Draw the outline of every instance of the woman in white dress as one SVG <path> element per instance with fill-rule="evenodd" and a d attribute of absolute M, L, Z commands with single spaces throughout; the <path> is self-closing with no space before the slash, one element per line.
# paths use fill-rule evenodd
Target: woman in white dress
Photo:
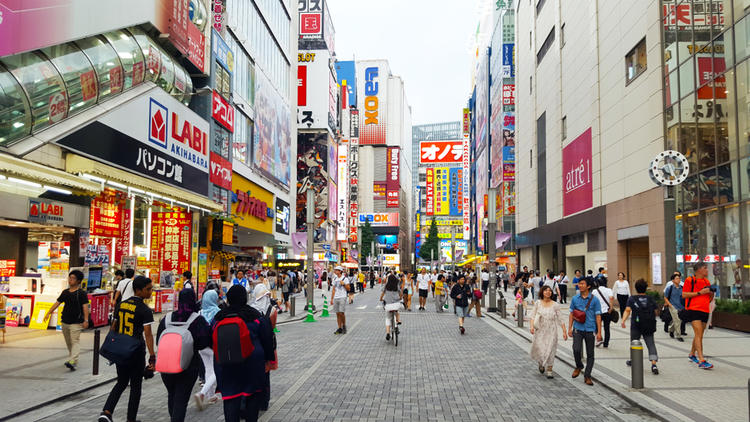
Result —
<path fill-rule="evenodd" d="M 530 331 L 533 337 L 530 353 L 532 359 L 537 362 L 540 373 L 544 374 L 546 369 L 546 377 L 549 379 L 553 378 L 552 369 L 556 353 L 558 338 L 556 330 L 561 327 L 563 334 L 563 339 L 567 341 L 567 333 L 564 321 L 561 317 L 559 309 L 555 301 L 552 300 L 552 289 L 545 284 L 540 290 L 539 296 L 540 300 L 536 302 L 531 315 L 530 324 Z"/>

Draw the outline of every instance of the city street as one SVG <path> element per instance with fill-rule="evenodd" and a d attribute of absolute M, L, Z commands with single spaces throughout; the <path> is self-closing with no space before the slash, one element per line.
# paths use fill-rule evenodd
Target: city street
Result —
<path fill-rule="evenodd" d="M 600 385 L 588 388 L 581 379 L 570 380 L 571 367 L 559 362 L 555 366 L 556 378 L 548 380 L 538 373 L 528 356 L 528 343 L 518 342 L 519 337 L 490 318 L 467 318 L 465 336 L 460 336 L 453 313 L 436 314 L 432 302 L 426 311 L 405 313 L 398 348 L 386 342 L 384 336 L 384 313 L 377 305 L 378 292 L 369 290 L 364 294 L 358 294 L 353 305 L 348 306 L 348 335 L 334 336 L 335 317 L 317 318 L 315 323 L 296 322 L 282 325 L 278 334 L 280 368 L 272 374 L 272 406 L 260 419 L 266 421 L 316 421 L 325 420 L 348 421 L 454 421 L 618 420 L 632 421 L 655 420 L 652 416 Z M 46 411 L 42 409 L 16 420 L 66 421 L 90 419 L 97 415 L 112 384 L 107 384 Z M 167 420 L 165 389 L 158 377 L 145 382 L 139 417 L 142 421 Z M 221 405 L 214 405 L 199 413 L 191 401 L 186 420 L 223 420 Z M 122 420 L 127 396 L 126 391 L 115 413 L 116 420 Z M 45 383 L 45 388 L 53 389 L 55 384 Z M 570 346 L 570 342 L 561 344 L 562 349 Z"/>

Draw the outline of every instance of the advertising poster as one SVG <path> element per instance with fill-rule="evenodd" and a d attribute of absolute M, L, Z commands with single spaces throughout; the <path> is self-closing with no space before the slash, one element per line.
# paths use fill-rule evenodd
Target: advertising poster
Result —
<path fill-rule="evenodd" d="M 281 234 L 286 235 L 290 235 L 290 208 L 289 203 L 283 200 L 276 196 L 275 213 L 275 232 Z"/>
<path fill-rule="evenodd" d="M 122 209 L 122 231 L 121 236 L 117 237 L 115 243 L 115 257 L 114 262 L 121 264 L 123 263 L 123 257 L 129 254 L 129 241 L 131 228 L 130 224 L 131 220 L 131 209 Z"/>
<path fill-rule="evenodd" d="M 125 199 L 125 194 L 109 190 L 106 190 L 91 200 L 90 219 L 90 235 L 94 236 L 113 237 L 120 237 L 122 234 L 122 216 Z"/>
<path fill-rule="evenodd" d="M 316 229 L 320 227 L 328 218 L 329 201 L 328 186 L 329 173 L 328 152 L 328 132 L 298 134 L 297 187 L 296 219 L 297 225 L 295 232 L 306 232 L 306 191 L 311 188 L 315 191 L 315 215 Z"/>
<path fill-rule="evenodd" d="M 483 149 L 485 150 L 479 152 L 476 161 L 476 194 L 475 198 L 476 210 L 477 232 L 477 246 L 484 251 L 484 217 L 486 209 L 486 199 L 488 184 L 488 148 Z"/>
<path fill-rule="evenodd" d="M 505 158 L 506 148 L 515 146 L 515 113 L 511 112 L 498 112 L 499 120 L 493 127 L 499 129 L 492 139 L 492 150 L 491 165 L 492 169 L 491 180 L 491 186 L 497 187 L 504 179 L 504 166 L 509 160 Z"/>
<path fill-rule="evenodd" d="M 425 213 L 428 217 L 434 215 L 435 204 L 435 200 L 434 169 L 432 168 L 426 168 L 426 211 Z"/>
<path fill-rule="evenodd" d="M 359 212 L 358 207 L 358 184 L 359 166 L 358 157 L 359 145 L 358 132 L 359 118 L 357 110 L 351 110 L 351 136 L 349 150 L 349 241 L 355 244 L 358 240 L 358 216 Z"/>
<path fill-rule="evenodd" d="M 329 128 L 330 89 L 324 89 L 330 85 L 331 71 L 329 66 L 330 56 L 327 50 L 298 50 L 298 59 L 297 112 L 297 129 L 325 129 Z"/>
<path fill-rule="evenodd" d="M 470 201 L 470 190 L 469 186 L 470 182 L 470 137 L 466 130 L 466 119 L 468 114 L 468 109 L 464 109 L 464 123 L 463 146 L 462 172 L 465 176 L 463 179 L 463 230 L 465 239 L 469 239 L 471 229 L 470 222 L 471 218 Z"/>
<path fill-rule="evenodd" d="M 591 159 L 592 159 L 592 135 L 591 128 L 589 128 L 569 144 L 563 148 L 562 189 L 563 189 L 563 216 L 567 216 L 587 209 L 593 207 L 593 193 Z"/>
<path fill-rule="evenodd" d="M 365 224 L 366 220 L 370 222 L 371 226 L 376 227 L 399 227 L 399 213 L 360 213 L 359 216 L 359 224 Z"/>
<path fill-rule="evenodd" d="M 450 185 L 449 178 L 449 168 L 445 167 L 435 168 L 435 215 L 448 215 L 450 211 L 449 196 Z"/>
<path fill-rule="evenodd" d="M 174 212 L 156 212 L 152 214 L 152 227 L 155 221 L 158 221 L 159 228 L 156 239 L 152 238 L 152 258 L 155 245 L 161 252 L 161 271 L 175 271 L 178 275 L 190 269 L 191 225 L 192 221 L 192 217 L 190 213 Z"/>
<path fill-rule="evenodd" d="M 16 260 L 0 260 L 0 277 L 12 277 L 16 275 Z M 2 290 L 0 290 L 0 293 L 2 293 Z"/>
<path fill-rule="evenodd" d="M 6 302 L 6 320 L 5 325 L 9 327 L 17 327 L 25 324 L 24 317 L 24 311 L 27 315 L 32 304 L 30 299 L 23 299 L 9 298 Z"/>
<path fill-rule="evenodd" d="M 359 145 L 386 145 L 386 127 L 387 102 L 387 80 L 390 74 L 387 62 L 381 60 L 369 61 L 357 61 L 356 66 L 358 101 L 358 106 L 360 121 L 359 127 L 360 131 L 359 138 Z"/>
<path fill-rule="evenodd" d="M 373 199 L 376 200 L 385 200 L 386 198 L 386 183 L 384 182 L 375 182 L 373 185 Z"/>
<path fill-rule="evenodd" d="M 515 84 L 504 84 L 502 90 L 502 96 L 503 106 L 511 106 L 515 105 Z"/>
<path fill-rule="evenodd" d="M 515 58 L 514 43 L 504 43 L 502 53 L 502 78 L 515 78 Z"/>
<path fill-rule="evenodd" d="M 502 209 L 503 215 L 508 216 L 515 214 L 515 191 L 514 182 L 502 182 Z"/>
<path fill-rule="evenodd" d="M 463 144 L 461 140 L 454 141 L 426 141 L 420 142 L 420 154 L 419 159 L 421 164 L 454 163 L 459 163 L 462 161 L 463 153 Z"/>
<path fill-rule="evenodd" d="M 488 75 L 489 69 L 488 61 L 489 55 L 485 54 L 479 59 L 476 71 L 476 149 L 480 150 L 485 147 L 488 137 L 489 92 L 489 79 Z"/>
<path fill-rule="evenodd" d="M 387 152 L 386 175 L 386 190 L 387 208 L 399 208 L 400 175 L 400 147 L 388 147 Z"/>
<path fill-rule="evenodd" d="M 329 216 L 330 220 L 334 223 L 336 222 L 336 215 L 335 211 L 337 208 L 338 190 L 337 186 L 335 182 L 329 179 L 328 193 L 329 191 L 329 204 L 328 202 Z"/>
<path fill-rule="evenodd" d="M 503 181 L 515 181 L 515 146 L 506 146 L 502 148 L 502 155 Z"/>
<path fill-rule="evenodd" d="M 255 106 L 256 112 L 255 129 L 253 139 L 253 162 L 254 166 L 269 176 L 286 186 L 290 183 L 291 142 L 290 113 L 289 105 L 285 103 L 283 98 L 279 95 L 262 71 L 257 71 L 256 76 Z"/>
<path fill-rule="evenodd" d="M 450 210 L 449 214 L 452 216 L 461 216 L 463 211 L 463 169 L 456 167 L 454 167 L 449 170 L 450 191 L 449 200 Z"/>

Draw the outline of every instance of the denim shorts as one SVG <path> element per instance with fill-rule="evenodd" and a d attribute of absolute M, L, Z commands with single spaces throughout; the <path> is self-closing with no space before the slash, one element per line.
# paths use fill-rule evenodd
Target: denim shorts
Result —
<path fill-rule="evenodd" d="M 468 313 L 468 307 L 464 307 L 456 306 L 456 313 L 459 318 L 464 318 Z"/>

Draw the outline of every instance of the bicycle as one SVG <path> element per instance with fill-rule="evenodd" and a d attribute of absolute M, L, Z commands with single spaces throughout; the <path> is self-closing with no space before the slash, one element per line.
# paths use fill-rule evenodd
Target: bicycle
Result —
<path fill-rule="evenodd" d="M 398 340 L 399 328 L 397 324 L 396 317 L 396 312 L 399 312 L 394 310 L 395 311 L 387 311 L 390 315 L 390 323 L 392 328 L 391 333 L 391 340 L 393 343 L 395 348 L 396 347 L 398 346 Z"/>

